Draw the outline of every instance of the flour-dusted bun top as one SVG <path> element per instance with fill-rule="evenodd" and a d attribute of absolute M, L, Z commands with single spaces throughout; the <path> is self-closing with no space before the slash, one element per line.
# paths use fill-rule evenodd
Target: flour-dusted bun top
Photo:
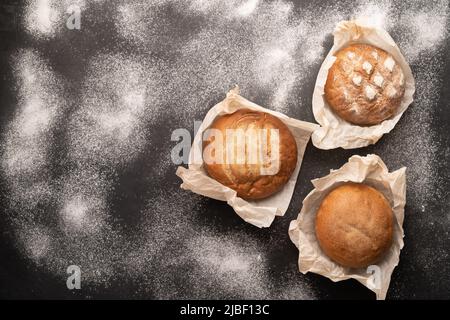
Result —
<path fill-rule="evenodd" d="M 297 162 L 297 147 L 295 139 L 287 126 L 278 118 L 267 113 L 245 109 L 217 117 L 210 127 L 203 135 L 203 158 L 206 170 L 209 176 L 226 186 L 236 191 L 238 196 L 247 199 L 261 199 L 269 196 L 280 190 L 286 183 L 295 169 Z"/>
<path fill-rule="evenodd" d="M 405 90 L 405 80 L 403 72 L 400 66 L 388 52 L 367 44 L 353 44 L 335 53 L 336 60 L 329 71 L 325 87 L 325 97 L 327 102 L 337 115 L 350 123 L 358 125 L 375 125 L 395 115 L 401 103 Z"/>
<path fill-rule="evenodd" d="M 388 202 L 382 193 L 371 187 L 364 184 L 347 183 L 332 190 L 323 200 L 318 210 L 316 218 L 316 236 L 321 248 L 327 256 L 337 263 L 346 267 L 361 268 L 377 263 L 390 246 L 392 242 L 393 232 L 393 212 Z"/>

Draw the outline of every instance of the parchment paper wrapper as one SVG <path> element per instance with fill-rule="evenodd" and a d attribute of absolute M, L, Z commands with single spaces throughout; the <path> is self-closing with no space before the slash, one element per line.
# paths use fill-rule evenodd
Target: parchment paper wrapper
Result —
<path fill-rule="evenodd" d="M 321 127 L 312 134 L 312 142 L 317 148 L 324 149 L 333 149 L 339 147 L 346 149 L 350 149 L 362 147 L 376 143 L 382 136 L 382 135 L 391 131 L 399 120 L 407 108 L 412 102 L 415 89 L 415 82 L 410 68 L 399 48 L 389 34 L 384 30 L 378 27 L 370 26 L 370 21 L 367 17 L 351 21 L 343 21 L 338 24 L 334 32 L 334 44 L 324 61 L 319 71 L 314 90 L 312 104 L 314 116 Z M 324 89 L 328 74 L 328 71 L 336 60 L 335 53 L 341 49 L 353 43 L 361 43 L 370 44 L 380 48 L 390 53 L 401 67 L 405 77 L 405 94 L 396 114 L 392 118 L 388 119 L 377 125 L 365 127 L 354 125 L 342 119 L 334 113 L 327 103 L 324 94 Z"/>
<path fill-rule="evenodd" d="M 403 247 L 404 232 L 402 227 L 404 218 L 404 208 L 406 201 L 406 184 L 405 167 L 390 173 L 381 158 L 376 155 L 369 155 L 365 157 L 352 156 L 347 163 L 337 170 L 331 170 L 329 175 L 312 181 L 314 188 L 303 201 L 303 206 L 297 220 L 292 221 L 289 228 L 289 236 L 299 250 L 299 269 L 301 273 L 313 272 L 324 276 L 335 282 L 352 278 L 358 281 L 368 288 L 376 293 L 377 299 L 385 299 L 393 269 L 398 265 L 400 252 Z M 322 251 L 316 238 L 315 231 L 315 221 L 316 213 L 324 197 L 333 189 L 346 182 L 364 183 L 374 187 L 387 198 L 393 210 L 394 216 L 393 243 L 389 250 L 380 262 L 375 266 L 360 269 L 342 267 L 327 257 Z"/>
<path fill-rule="evenodd" d="M 284 215 L 289 205 L 293 193 L 303 157 L 305 148 L 313 131 L 317 128 L 316 124 L 306 122 L 290 118 L 278 112 L 266 109 L 258 105 L 247 100 L 239 95 L 239 88 L 237 87 L 229 92 L 224 100 L 213 107 L 206 115 L 195 137 L 189 156 L 189 169 L 179 166 L 176 173 L 183 181 L 181 188 L 215 199 L 225 201 L 232 207 L 239 216 L 247 222 L 258 227 L 266 227 L 270 226 L 275 217 Z M 265 199 L 252 201 L 247 201 L 237 196 L 236 192 L 213 179 L 209 177 L 203 167 L 202 150 L 202 132 L 209 127 L 217 116 L 234 112 L 240 109 L 249 109 L 269 113 L 277 117 L 287 125 L 296 140 L 298 153 L 298 158 L 296 167 L 288 182 L 279 192 Z"/>

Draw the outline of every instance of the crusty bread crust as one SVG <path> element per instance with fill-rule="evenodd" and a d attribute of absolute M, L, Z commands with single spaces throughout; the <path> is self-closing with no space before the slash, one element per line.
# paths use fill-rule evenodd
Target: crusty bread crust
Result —
<path fill-rule="evenodd" d="M 347 183 L 336 188 L 329 193 L 322 202 L 317 213 L 315 228 L 317 238 L 321 248 L 327 256 L 342 266 L 356 268 L 366 267 L 379 261 L 382 256 L 391 246 L 393 233 L 393 215 L 391 207 L 383 194 L 373 188 L 363 184 Z"/>
<path fill-rule="evenodd" d="M 245 199 L 260 199 L 265 198 L 279 191 L 286 183 L 289 179 L 295 168 L 297 163 L 297 144 L 292 134 L 287 126 L 278 118 L 267 113 L 254 111 L 247 109 L 243 109 L 230 114 L 217 117 L 210 127 L 210 129 L 216 129 L 220 130 L 225 138 L 227 129 L 278 129 L 279 143 L 279 170 L 274 174 L 261 174 L 261 170 L 263 166 L 267 167 L 268 163 L 263 162 L 259 163 L 242 164 L 236 163 L 205 163 L 205 168 L 209 176 L 226 186 L 236 191 L 238 196 Z M 209 134 L 204 134 L 203 139 L 203 151 L 215 139 Z M 225 139 L 223 147 L 223 153 L 225 153 L 227 145 L 231 142 Z M 266 153 L 271 153 L 270 143 Z M 212 152 L 215 153 L 215 145 Z"/>
<path fill-rule="evenodd" d="M 395 115 L 401 103 L 405 90 L 404 74 L 399 64 L 386 51 L 367 44 L 353 44 L 335 53 L 336 60 L 329 70 L 325 88 L 325 99 L 334 112 L 343 119 L 353 124 L 364 126 L 375 125 Z"/>

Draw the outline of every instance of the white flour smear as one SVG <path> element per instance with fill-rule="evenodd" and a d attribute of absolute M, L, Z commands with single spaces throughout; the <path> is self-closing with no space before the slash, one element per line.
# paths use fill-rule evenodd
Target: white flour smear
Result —
<path fill-rule="evenodd" d="M 267 107 L 312 122 L 310 99 L 317 70 L 331 45 L 331 34 L 338 21 L 360 16 L 370 16 L 374 24 L 381 25 L 391 33 L 413 69 L 417 90 L 414 103 L 394 130 L 372 149 L 392 168 L 408 167 L 408 206 L 410 211 L 422 215 L 414 222 L 434 229 L 450 222 L 448 214 L 428 212 L 428 208 L 446 195 L 438 169 L 444 147 L 433 129 L 433 110 L 437 105 L 442 86 L 444 43 L 448 37 L 449 1 L 358 1 L 350 6 L 329 3 L 322 5 L 311 4 L 299 9 L 289 1 L 237 0 L 229 1 L 209 0 L 107 1 L 108 10 L 97 12 L 104 1 L 85 0 L 81 1 L 29 0 L 26 4 L 22 22 L 27 34 L 38 43 L 63 40 L 68 6 L 73 3 L 82 7 L 82 29 L 78 35 L 89 34 L 88 54 L 78 60 L 83 74 L 81 88 L 77 94 L 67 95 L 64 86 L 72 87 L 74 79 L 56 72 L 39 48 L 29 48 L 18 52 L 13 60 L 17 103 L 14 115 L 2 134 L 0 159 L 2 175 L 7 183 L 8 212 L 12 218 L 16 243 L 25 257 L 65 279 L 67 266 L 74 263 L 83 269 L 83 280 L 106 289 L 115 281 L 131 279 L 139 288 L 136 294 L 160 298 L 314 298 L 316 294 L 307 277 L 298 274 L 294 260 L 281 271 L 272 269 L 269 262 L 274 249 L 267 243 L 260 241 L 247 229 L 240 229 L 238 222 L 231 228 L 217 230 L 221 217 L 208 207 L 211 201 L 179 190 L 177 184 L 169 184 L 165 179 L 175 167 L 170 160 L 170 132 L 180 126 L 192 130 L 194 120 L 199 120 L 234 84 L 239 84 L 243 95 Z M 135 164 L 149 161 L 154 164 L 150 171 L 123 185 L 122 175 Z M 417 256 L 429 257 L 428 248 L 412 248 Z M 131 205 L 119 207 L 126 189 Z M 100 22 L 109 21 L 107 30 L 102 30 L 101 23 L 90 24 L 97 15 Z M 429 268 L 424 258 L 417 262 L 418 268 Z M 106 48 L 100 47 L 104 39 L 114 39 Z M 167 141 L 160 141 L 162 132 L 167 133 Z M 54 153 L 61 143 L 65 152 Z M 278 274 L 276 284 L 272 276 L 273 272 Z"/>
<path fill-rule="evenodd" d="M 196 212 L 208 213 L 208 200 L 199 196 L 186 194 L 170 194 L 161 193 L 151 200 L 142 213 L 141 235 L 125 259 L 129 277 L 142 280 L 140 290 L 147 291 L 150 286 L 154 295 L 160 299 L 182 298 L 203 299 L 243 298 L 276 299 L 282 298 L 289 299 L 314 299 L 314 293 L 307 279 L 301 279 L 296 272 L 295 261 L 292 265 L 293 272 L 283 274 L 277 283 L 271 283 L 267 252 L 271 249 L 266 243 L 262 243 L 251 235 L 240 230 L 227 231 L 221 235 L 205 226 Z M 160 272 L 171 268 L 172 272 Z M 296 282 L 291 282 L 294 276 Z M 180 288 L 180 283 L 186 284 Z M 191 271 L 185 273 L 186 268 Z"/>

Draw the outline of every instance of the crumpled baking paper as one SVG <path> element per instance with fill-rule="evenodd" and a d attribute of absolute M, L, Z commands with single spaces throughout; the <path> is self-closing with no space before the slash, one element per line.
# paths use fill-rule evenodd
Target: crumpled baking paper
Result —
<path fill-rule="evenodd" d="M 305 148 L 313 131 L 318 127 L 315 124 L 294 119 L 280 113 L 262 107 L 245 99 L 239 95 L 239 88 L 237 87 L 229 91 L 226 98 L 211 109 L 206 115 L 194 139 L 193 143 L 189 156 L 189 169 L 179 166 L 176 173 L 183 181 L 181 188 L 215 199 L 227 202 L 243 220 L 258 227 L 269 227 L 276 216 L 283 216 L 288 208 L 294 190 L 304 153 Z M 287 183 L 279 192 L 265 199 L 251 201 L 247 201 L 237 196 L 235 191 L 210 178 L 203 167 L 202 150 L 202 132 L 209 127 L 217 116 L 232 113 L 240 109 L 249 109 L 269 113 L 277 117 L 287 125 L 296 140 L 298 153 L 298 158 L 296 168 Z"/>
<path fill-rule="evenodd" d="M 399 48 L 389 34 L 383 28 L 372 26 L 370 18 L 361 18 L 353 21 L 343 21 L 338 24 L 334 32 L 334 44 L 321 66 L 317 78 L 313 95 L 312 104 L 314 116 L 321 127 L 314 132 L 312 136 L 312 142 L 317 148 L 324 149 L 332 149 L 340 147 L 346 149 L 350 149 L 362 147 L 375 143 L 386 133 L 390 132 L 394 127 L 413 100 L 413 95 L 415 91 L 415 82 L 410 68 Z M 360 126 L 352 124 L 342 119 L 334 113 L 327 103 L 324 94 L 324 89 L 328 74 L 328 71 L 336 60 L 335 53 L 341 49 L 353 43 L 360 43 L 371 44 L 384 50 L 391 54 L 402 69 L 405 77 L 405 93 L 400 106 L 395 116 L 377 125 L 369 126 Z"/>
<path fill-rule="evenodd" d="M 405 167 L 390 173 L 381 158 L 372 154 L 365 157 L 353 156 L 339 170 L 331 170 L 329 175 L 311 181 L 315 188 L 308 195 L 303 201 L 303 206 L 296 220 L 291 221 L 289 228 L 289 237 L 299 250 L 299 269 L 301 273 L 313 272 L 324 276 L 336 282 L 352 278 L 358 281 L 368 288 L 376 293 L 377 299 L 385 299 L 393 270 L 398 265 L 400 252 L 404 244 L 403 240 L 404 234 L 403 228 L 404 214 L 404 208 L 406 201 L 406 179 L 405 172 Z M 316 238 L 315 231 L 315 219 L 317 211 L 324 197 L 333 189 L 347 182 L 364 183 L 373 187 L 382 192 L 392 207 L 394 216 L 393 243 L 383 259 L 374 266 L 366 268 L 346 268 L 334 262 L 323 253 Z"/>

